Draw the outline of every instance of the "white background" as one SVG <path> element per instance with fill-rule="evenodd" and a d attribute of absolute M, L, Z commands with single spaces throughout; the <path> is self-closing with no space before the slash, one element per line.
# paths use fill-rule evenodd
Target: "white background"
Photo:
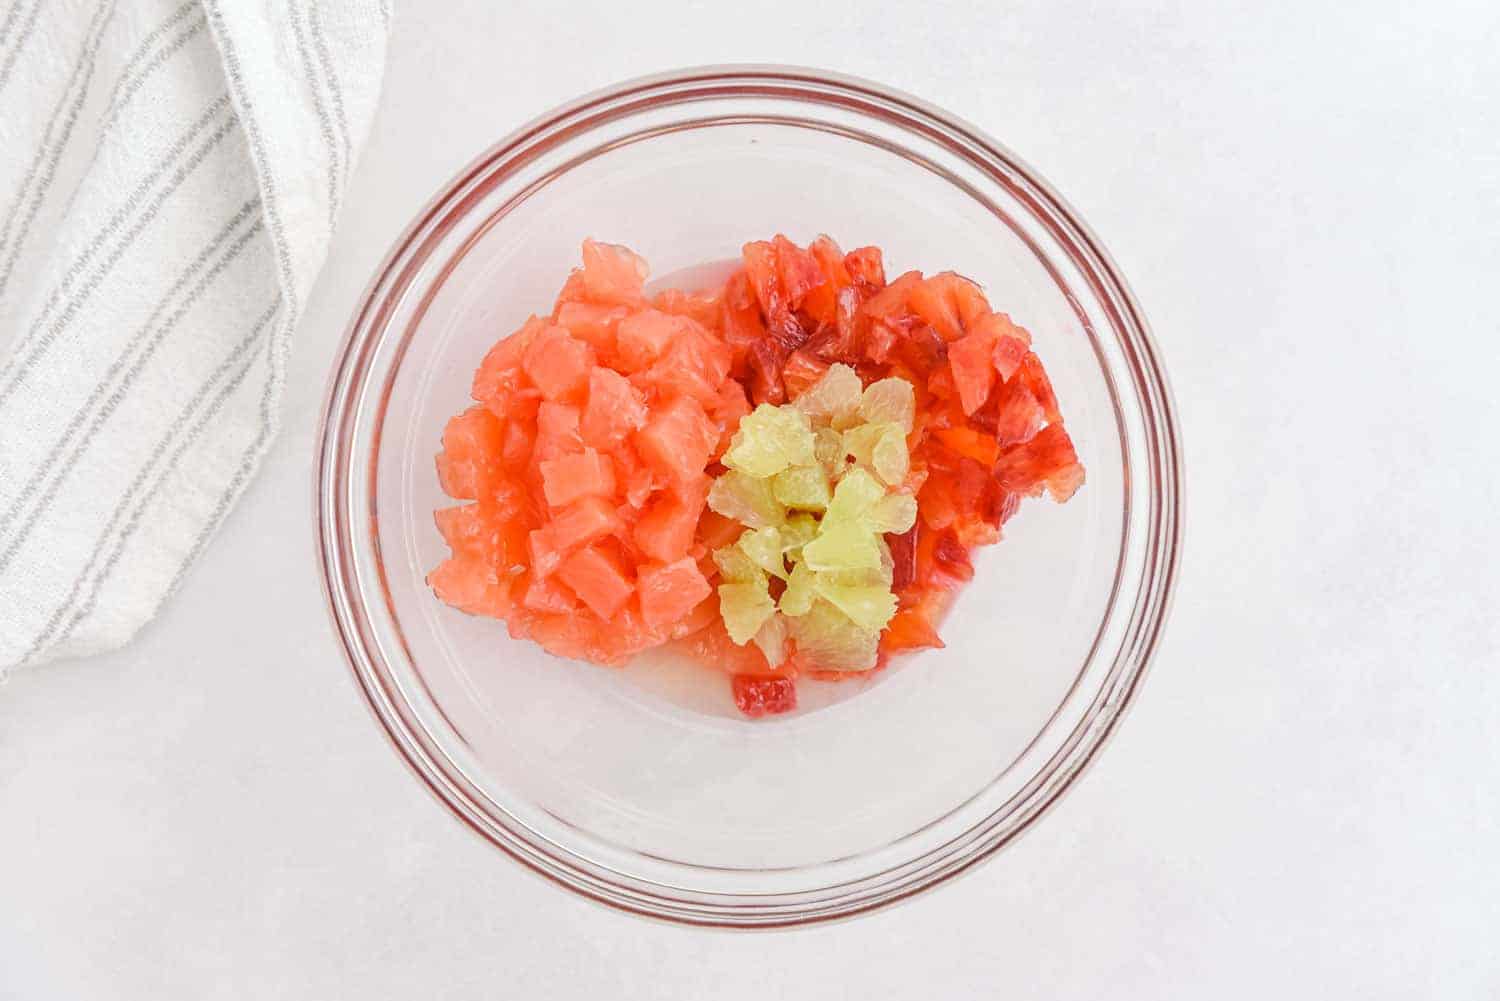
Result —
<path fill-rule="evenodd" d="M 218 540 L 159 619 L 122 653 L 23 672 L 0 692 L 0 996 L 7 998 L 955 998 L 1492 998 L 1500 994 L 1500 490 L 1500 322 L 1500 17 L 1495 4 L 1199 3 L 1104 4 L 807 2 L 449 3 L 399 3 L 383 105 L 295 351 L 282 438 Z M 1139 702 L 1085 780 L 1029 834 L 976 873 L 891 911 L 824 929 L 757 935 L 698 932 L 643 922 L 573 898 L 523 871 L 453 820 L 404 770 L 359 702 L 326 620 L 313 562 L 309 472 L 326 369 L 365 279 L 417 206 L 477 151 L 527 118 L 582 91 L 676 64 L 752 60 L 799 62 L 865 75 L 914 92 L 982 125 L 1047 175 L 1102 236 L 1139 294 L 1173 377 L 1187 446 L 1187 552 L 1172 624 Z"/>

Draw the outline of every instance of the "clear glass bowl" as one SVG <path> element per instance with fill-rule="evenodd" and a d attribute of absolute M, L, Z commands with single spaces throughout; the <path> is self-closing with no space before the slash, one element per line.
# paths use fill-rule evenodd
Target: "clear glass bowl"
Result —
<path fill-rule="evenodd" d="M 400 237 L 359 306 L 331 383 L 317 477 L 321 554 L 332 611 L 361 690 L 402 757 L 463 822 L 529 867 L 578 893 L 630 911 L 691 924 L 779 926 L 841 917 L 887 904 L 953 877 L 1014 838 L 1077 778 L 1132 699 L 1163 627 L 1178 558 L 1182 492 L 1177 437 L 1166 379 L 1139 309 L 1097 239 L 1036 174 L 976 129 L 916 99 L 864 81 L 786 67 L 722 67 L 682 71 L 628 82 L 549 113 L 491 148 L 445 187 Z M 1029 329 L 1054 381 L 1089 480 L 1068 505 L 1027 501 L 1000 544 L 980 552 L 976 575 L 943 628 L 947 648 L 907 657 L 868 682 L 801 683 L 802 708 L 785 718 L 738 719 L 723 677 L 650 658 L 620 671 L 564 662 L 508 637 L 502 624 L 457 613 L 434 599 L 423 577 L 447 552 L 431 521 L 443 498 L 432 467 L 444 421 L 466 405 L 471 374 L 489 345 L 550 303 L 586 235 L 631 245 L 662 275 L 735 256 L 742 243 L 781 231 L 802 243 L 825 231 L 846 246 L 882 246 L 889 271 L 955 269 L 983 283 L 995 305 Z"/>

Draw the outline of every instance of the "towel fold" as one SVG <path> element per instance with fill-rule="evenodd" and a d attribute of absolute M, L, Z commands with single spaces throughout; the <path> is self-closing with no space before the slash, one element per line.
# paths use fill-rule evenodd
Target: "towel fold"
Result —
<path fill-rule="evenodd" d="M 153 615 L 233 506 L 274 436 L 289 339 L 327 250 L 350 175 L 377 104 L 390 12 L 383 0 L 77 0 L 17 0 L 0 19 L 0 554 L 0 677 L 11 666 L 121 646 Z"/>

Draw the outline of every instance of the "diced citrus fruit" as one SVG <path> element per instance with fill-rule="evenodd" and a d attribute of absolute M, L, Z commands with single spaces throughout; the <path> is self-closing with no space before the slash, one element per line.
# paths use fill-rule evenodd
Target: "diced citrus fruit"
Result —
<path fill-rule="evenodd" d="M 554 654 L 612 665 L 669 640 L 732 677 L 736 704 L 749 715 L 795 706 L 794 673 L 834 679 L 874 670 L 883 653 L 941 645 L 936 628 L 957 590 L 974 572 L 970 549 L 996 541 L 1022 496 L 1070 497 L 1085 478 L 1052 388 L 1025 329 L 991 308 L 977 284 L 951 272 L 908 272 L 887 283 L 881 252 L 869 246 L 845 254 L 826 236 L 803 248 L 779 235 L 744 245 L 742 267 L 718 290 L 644 292 L 646 263 L 625 247 L 588 241 L 548 316 L 532 318 L 486 353 L 470 386 L 477 405 L 448 422 L 436 464 L 445 493 L 471 502 L 435 511 L 434 522 L 452 553 L 428 577 L 437 597 L 464 611 L 505 619 L 512 637 L 531 639 Z"/>
<path fill-rule="evenodd" d="M 703 507 L 706 490 L 706 479 L 682 492 L 663 491 L 651 499 L 632 529 L 632 538 L 641 552 L 651 559 L 664 563 L 671 562 L 687 553 L 692 544 Z"/>
<path fill-rule="evenodd" d="M 579 430 L 580 412 L 576 406 L 548 401 L 541 404 L 537 414 L 536 427 L 536 442 L 532 454 L 538 462 L 560 455 L 580 451 L 583 445 Z"/>
<path fill-rule="evenodd" d="M 646 425 L 635 436 L 635 445 L 642 458 L 667 479 L 680 484 L 690 482 L 701 474 L 717 443 L 717 432 L 700 404 L 692 398 L 682 397 L 670 402 L 651 417 Z"/>
<path fill-rule="evenodd" d="M 620 321 L 630 313 L 624 306 L 609 306 L 583 302 L 568 302 L 560 305 L 555 313 L 555 322 L 566 329 L 576 338 L 590 344 L 598 351 L 612 354 L 616 348 L 616 328 Z"/>
<path fill-rule="evenodd" d="M 879 499 L 886 495 L 886 490 L 871 474 L 860 468 L 854 468 L 839 480 L 824 519 L 825 525 L 831 522 L 857 522 L 865 516 Z"/>
<path fill-rule="evenodd" d="M 492 413 L 483 407 L 475 406 L 450 419 L 443 433 L 443 451 L 438 455 L 437 466 L 441 485 L 449 496 L 459 499 L 475 499 L 491 490 L 501 464 L 497 460 L 502 438 L 502 424 Z"/>
<path fill-rule="evenodd" d="M 798 650 L 798 657 L 821 670 L 844 671 L 864 671 L 875 667 L 880 631 L 860 627 L 841 611 L 825 600 L 817 599 L 805 615 L 788 618 L 789 630 Z"/>
<path fill-rule="evenodd" d="M 441 599 L 451 605 L 471 614 L 501 617 L 509 613 L 511 606 L 509 579 L 502 579 L 493 567 L 480 559 L 454 557 L 444 561 L 428 575 L 427 582 Z"/>
<path fill-rule="evenodd" d="M 751 476 L 738 470 L 732 469 L 714 480 L 707 499 L 709 507 L 716 512 L 752 528 L 760 528 L 780 525 L 784 520 L 784 511 L 773 495 L 770 481 Z"/>
<path fill-rule="evenodd" d="M 645 261 L 626 247 L 618 245 L 585 240 L 582 249 L 583 267 L 579 273 L 583 292 L 593 302 L 613 304 L 633 304 L 639 300 L 646 276 L 649 272 Z"/>
<path fill-rule="evenodd" d="M 619 322 L 616 332 L 617 358 L 621 371 L 636 372 L 646 368 L 664 355 L 673 341 L 684 334 L 690 322 L 684 318 L 649 309 L 628 316 Z"/>
<path fill-rule="evenodd" d="M 773 677 L 745 674 L 737 674 L 732 677 L 732 692 L 735 703 L 740 712 L 749 718 L 755 718 L 788 712 L 796 708 L 797 702 L 795 680 L 787 677 Z"/>
<path fill-rule="evenodd" d="M 850 425 L 859 413 L 862 397 L 862 383 L 853 369 L 846 364 L 836 364 L 828 368 L 823 376 L 804 393 L 794 399 L 795 406 L 815 421 L 831 426 L 836 430 L 841 430 Z"/>
<path fill-rule="evenodd" d="M 909 531 L 915 523 L 917 512 L 917 503 L 915 497 L 903 494 L 892 494 L 881 498 L 873 505 L 867 517 L 867 523 L 874 532 L 900 534 Z"/>
<path fill-rule="evenodd" d="M 580 427 L 582 440 L 595 448 L 606 450 L 613 448 L 645 424 L 648 412 L 644 396 L 624 376 L 608 368 L 598 367 L 589 374 L 587 402 L 583 411 Z"/>
<path fill-rule="evenodd" d="M 810 423 L 805 415 L 794 409 L 762 404 L 740 421 L 740 426 L 722 460 L 726 466 L 757 478 L 769 478 L 789 466 L 808 465 L 814 461 L 814 441 Z"/>
<path fill-rule="evenodd" d="M 815 583 L 817 595 L 832 604 L 858 626 L 878 632 L 886 626 L 896 609 L 896 598 L 886 586 L 851 586 L 820 576 Z"/>
<path fill-rule="evenodd" d="M 742 645 L 750 641 L 775 611 L 775 605 L 765 586 L 752 583 L 730 582 L 721 584 L 718 589 L 721 614 L 730 637 L 736 643 Z"/>
<path fill-rule="evenodd" d="M 756 566 L 773 576 L 784 579 L 788 576 L 784 563 L 782 540 L 780 530 L 775 526 L 758 529 L 749 529 L 740 536 L 737 546 Z"/>
<path fill-rule="evenodd" d="M 893 377 L 875 381 L 863 391 L 858 406 L 859 417 L 868 424 L 896 424 L 903 433 L 908 433 L 913 429 L 915 413 L 915 399 L 912 384 L 904 378 Z"/>
<path fill-rule="evenodd" d="M 583 497 L 614 495 L 616 487 L 613 463 L 591 447 L 580 452 L 562 456 L 539 463 L 547 503 L 554 507 L 563 507 Z"/>
<path fill-rule="evenodd" d="M 742 548 L 736 544 L 719 548 L 713 551 L 713 560 L 720 573 L 722 579 L 727 582 L 754 583 L 763 588 L 767 585 L 766 571 Z"/>
<path fill-rule="evenodd" d="M 861 524 L 840 522 L 830 525 L 826 516 L 817 538 L 805 545 L 802 551 L 803 561 L 814 570 L 854 570 L 879 567 L 879 554 L 874 535 Z"/>
<path fill-rule="evenodd" d="M 538 334 L 526 351 L 523 360 L 523 371 L 547 400 L 572 401 L 581 398 L 590 372 L 595 366 L 595 349 L 586 342 L 573 337 L 564 327 L 549 326 Z"/>
<path fill-rule="evenodd" d="M 810 511 L 821 511 L 826 508 L 831 497 L 827 473 L 820 465 L 789 467 L 777 473 L 772 481 L 773 493 L 777 501 L 786 507 Z"/>
<path fill-rule="evenodd" d="M 909 453 L 904 435 L 896 424 L 876 425 L 885 429 L 872 449 L 871 464 L 877 475 L 890 487 L 898 487 L 905 481 L 910 469 L 909 460 Z"/>
<path fill-rule="evenodd" d="M 700 571 L 695 561 L 686 556 L 669 564 L 644 567 L 639 571 L 637 585 L 640 597 L 641 614 L 645 622 L 652 627 L 664 626 L 683 619 L 711 593 L 711 587 Z"/>
<path fill-rule="evenodd" d="M 565 559 L 558 568 L 557 577 L 573 591 L 575 595 L 601 619 L 608 620 L 616 614 L 634 591 L 633 584 L 618 560 L 601 548 L 591 546 L 577 551 Z"/>
<path fill-rule="evenodd" d="M 787 585 L 778 601 L 778 608 L 781 613 L 788 616 L 804 615 L 810 610 L 816 594 L 816 573 L 803 561 L 799 561 L 794 566 L 789 578 Z"/>
<path fill-rule="evenodd" d="M 784 618 L 773 613 L 762 625 L 751 640 L 761 650 L 770 666 L 778 668 L 786 658 L 787 630 Z"/>

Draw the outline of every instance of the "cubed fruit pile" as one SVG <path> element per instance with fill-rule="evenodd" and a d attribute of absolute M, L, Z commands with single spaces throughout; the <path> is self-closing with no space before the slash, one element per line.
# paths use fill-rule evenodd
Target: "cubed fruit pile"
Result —
<path fill-rule="evenodd" d="M 845 254 L 825 236 L 804 249 L 779 236 L 744 247 L 744 265 L 717 291 L 644 293 L 645 263 L 626 248 L 585 241 L 582 266 L 569 276 L 549 318 L 533 318 L 490 350 L 474 376 L 474 405 L 448 422 L 436 467 L 445 493 L 469 503 L 436 512 L 437 525 L 453 552 L 428 578 L 439 598 L 464 611 L 504 619 L 514 637 L 532 639 L 557 655 L 615 665 L 650 647 L 670 642 L 731 676 L 734 701 L 749 716 L 793 709 L 798 674 L 840 679 L 873 671 L 894 651 L 941 645 L 936 629 L 955 590 L 972 576 L 971 548 L 994 542 L 1022 497 L 1046 492 L 1065 501 L 1084 480 L 1054 394 L 1025 330 L 991 310 L 978 286 L 956 275 L 907 273 L 888 283 L 876 247 Z"/>

